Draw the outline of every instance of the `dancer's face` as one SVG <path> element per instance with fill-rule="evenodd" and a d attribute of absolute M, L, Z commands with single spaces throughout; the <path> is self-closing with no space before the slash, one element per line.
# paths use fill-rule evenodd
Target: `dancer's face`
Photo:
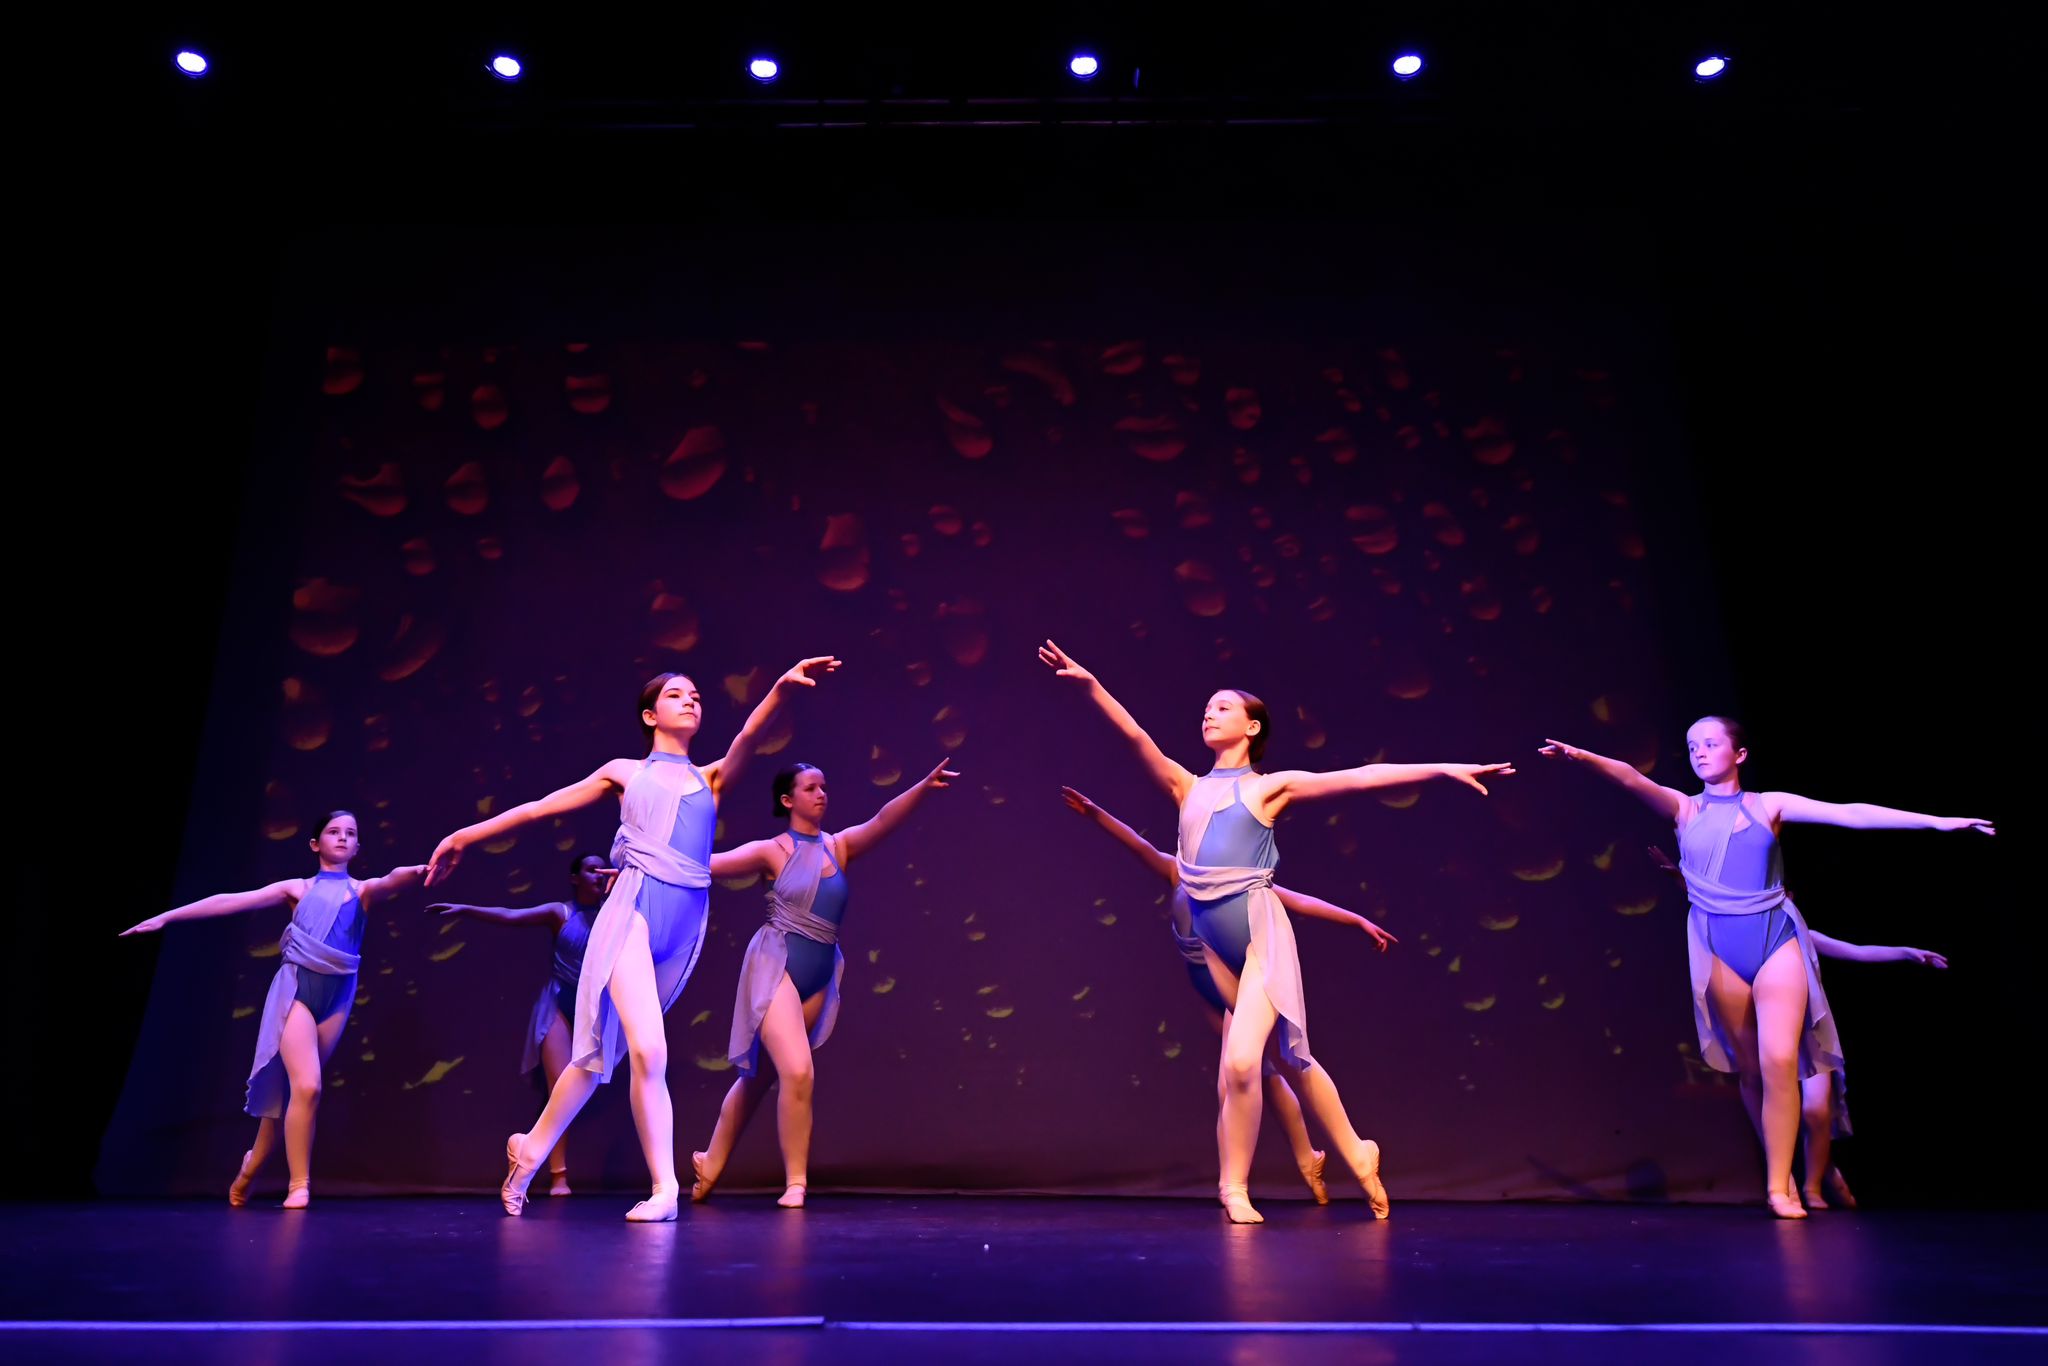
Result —
<path fill-rule="evenodd" d="M 325 861 L 338 865 L 346 865 L 357 853 L 360 842 L 357 823 L 354 817 L 343 815 L 332 818 L 314 839 L 309 842 L 310 848 Z"/>
<path fill-rule="evenodd" d="M 1695 773 L 1703 782 L 1711 784 L 1728 781 L 1737 777 L 1740 763 L 1747 758 L 1747 750 L 1735 748 L 1723 723 L 1711 718 L 1696 722 L 1687 732 L 1687 748 L 1690 763 Z"/>
<path fill-rule="evenodd" d="M 576 901 L 585 905 L 592 905 L 602 901 L 605 889 L 604 861 L 595 854 L 583 856 L 571 880 Z"/>
<path fill-rule="evenodd" d="M 826 778 L 822 771 L 808 768 L 799 774 L 793 790 L 784 800 L 793 817 L 800 817 L 814 824 L 822 825 L 828 805 Z"/>
<path fill-rule="evenodd" d="M 678 675 L 668 681 L 652 707 L 643 712 L 643 721 L 661 732 L 686 740 L 696 734 L 701 718 L 701 700 L 696 685 L 686 676 Z"/>
<path fill-rule="evenodd" d="M 1202 729 L 1204 743 L 1213 750 L 1222 751 L 1241 741 L 1246 741 L 1259 732 L 1262 724 L 1250 718 L 1241 697 L 1232 690 L 1220 690 L 1209 699 L 1203 714 Z"/>

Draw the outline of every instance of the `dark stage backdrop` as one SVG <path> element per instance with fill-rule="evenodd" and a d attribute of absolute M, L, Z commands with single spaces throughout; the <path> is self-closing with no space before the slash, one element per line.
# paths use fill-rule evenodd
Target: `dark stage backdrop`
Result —
<path fill-rule="evenodd" d="M 1274 708 L 1270 765 L 1333 768 L 1377 759 L 1519 761 L 1489 800 L 1447 785 L 1300 807 L 1281 822 L 1282 882 L 1370 914 L 1403 940 L 1383 958 L 1356 932 L 1300 921 L 1313 1041 L 1362 1131 L 1382 1140 L 1396 1196 L 1754 1197 L 1757 1160 L 1732 1088 L 1693 1055 L 1679 896 L 1642 852 L 1670 832 L 1585 774 L 1542 766 L 1533 749 L 1554 733 L 1680 781 L 1679 737 L 1712 688 L 1673 686 L 1670 638 L 1708 628 L 1657 618 L 1658 522 L 1643 491 L 1673 483 L 1656 366 L 1628 336 L 1502 275 L 1451 312 L 1420 282 L 1355 300 L 1338 328 L 1136 326 L 1001 336 L 961 314 L 921 337 L 846 322 L 815 337 L 674 327 L 680 340 L 577 332 L 496 345 L 367 327 L 279 361 L 290 419 L 259 458 L 179 888 L 183 898 L 313 871 L 304 840 L 321 810 L 348 805 L 364 818 L 363 876 L 424 859 L 446 831 L 640 751 L 633 696 L 655 670 L 689 671 L 709 703 L 698 760 L 715 758 L 774 674 L 805 653 L 837 652 L 847 667 L 797 703 L 721 813 L 721 844 L 769 834 L 768 778 L 793 759 L 825 767 L 838 826 L 862 819 L 946 754 L 967 774 L 854 873 L 842 1020 L 820 1057 L 814 1177 L 829 1187 L 1199 1193 L 1212 1188 L 1216 1038 L 1167 937 L 1163 885 L 1060 802 L 1071 783 L 1170 849 L 1174 815 L 1092 709 L 1032 656 L 1049 634 L 1095 670 L 1174 756 L 1199 769 L 1198 711 L 1215 686 L 1252 689 Z M 514 1072 L 523 1018 L 549 962 L 546 934 L 423 915 L 435 897 L 522 905 L 561 895 L 572 854 L 608 847 L 613 809 L 531 828 L 471 856 L 448 885 L 374 911 L 356 1009 L 328 1073 L 315 1165 L 324 1190 L 487 1189 L 540 1095 Z M 217 1192 L 249 1138 L 242 1084 L 283 918 L 271 913 L 173 928 L 97 1177 L 108 1192 Z M 709 946 L 669 1022 L 679 1147 L 702 1143 L 731 1074 L 723 1058 L 739 955 L 763 914 L 760 884 L 716 887 Z M 621 1078 L 571 1131 L 572 1167 L 587 1184 L 644 1181 Z M 766 1183 L 780 1169 L 766 1110 L 737 1157 L 733 1184 Z M 1269 1116 L 1257 1173 L 1271 1192 L 1298 1189 Z"/>

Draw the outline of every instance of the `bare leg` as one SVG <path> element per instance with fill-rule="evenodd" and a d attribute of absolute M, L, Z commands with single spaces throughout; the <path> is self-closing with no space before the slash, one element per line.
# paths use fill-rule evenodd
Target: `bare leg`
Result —
<path fill-rule="evenodd" d="M 1383 1220 L 1390 1215 L 1390 1201 L 1380 1174 L 1381 1152 L 1376 1141 L 1360 1138 L 1355 1132 L 1336 1086 L 1327 1069 L 1321 1064 L 1305 1069 L 1294 1069 L 1290 1060 L 1282 1058 L 1281 1066 L 1288 1071 L 1321 1125 L 1363 1189 L 1375 1217 Z"/>
<path fill-rule="evenodd" d="M 667 1044 L 663 1014 L 644 919 L 635 915 L 608 987 L 624 1033 L 631 1066 L 629 1097 L 653 1187 L 650 1199 L 635 1205 L 626 1217 L 632 1222 L 657 1222 L 676 1218 L 680 1186 L 675 1172 L 672 1105 L 666 1082 Z"/>
<path fill-rule="evenodd" d="M 1247 1223 L 1264 1222 L 1248 1199 L 1248 1181 L 1261 1118 L 1260 1074 L 1267 1041 L 1278 1016 L 1263 987 L 1264 970 L 1255 953 L 1248 952 L 1224 1044 L 1222 1070 L 1225 1099 L 1223 1109 L 1223 1158 L 1219 1196 L 1232 1222 Z"/>
<path fill-rule="evenodd" d="M 250 1186 L 256 1173 L 267 1160 L 277 1144 L 281 1127 L 278 1121 L 268 1117 L 259 1119 L 257 1134 L 251 1148 L 246 1151 L 235 1179 L 231 1184 L 228 1197 L 231 1207 L 241 1207 L 246 1205 Z"/>
<path fill-rule="evenodd" d="M 625 1030 L 629 1053 L 634 1053 L 635 1119 L 646 1155 L 649 1137 L 641 1124 L 638 1077 L 645 1058 L 633 1047 L 636 1037 L 649 1049 L 659 1049 L 662 1107 L 667 1113 L 665 1081 L 666 1041 L 655 993 L 646 922 L 637 912 L 631 918 L 626 939 L 607 988 Z M 539 1118 L 527 1133 L 512 1135 L 507 1144 L 508 1175 L 501 1189 L 501 1200 L 508 1214 L 519 1215 L 525 1202 L 527 1188 L 540 1163 L 538 1155 L 552 1150 L 601 1082 L 598 1073 L 573 1064 L 562 1071 Z M 622 984 L 637 971 L 646 1000 L 653 1003 L 654 1018 L 651 1039 L 637 1015 L 631 1019 L 622 998 Z M 650 1171 L 669 1170 L 671 1191 L 677 1189 L 673 1177 L 672 1133 L 664 1126 L 664 1145 L 670 1149 L 662 1168 L 649 1157 Z"/>
<path fill-rule="evenodd" d="M 558 1010 L 541 1044 L 541 1063 L 551 1094 L 563 1071 L 569 1067 L 572 1048 L 571 1027 Z M 550 1176 L 549 1196 L 569 1196 L 572 1192 L 569 1184 L 566 1148 L 566 1132 L 557 1140 L 548 1157 Z"/>
<path fill-rule="evenodd" d="M 304 1003 L 294 1002 L 281 1032 L 279 1051 L 291 1088 L 282 1127 L 290 1176 L 283 1209 L 302 1209 L 310 1205 L 310 1156 L 321 1093 L 323 1066 L 334 1051 L 347 1024 L 348 1012 L 345 1008 L 316 1025 Z"/>
<path fill-rule="evenodd" d="M 1286 1131 L 1297 1166 L 1318 1205 L 1329 1203 L 1327 1189 L 1323 1179 L 1325 1154 L 1313 1146 L 1298 1099 L 1288 1082 L 1285 1061 L 1277 1061 L 1265 1070 L 1264 1078 L 1267 1098 Z M 1222 1156 L 1222 1108 L 1224 1089 L 1219 1051 L 1218 1092 L 1218 1146 L 1220 1171 Z M 1226 1035 L 1230 1012 L 1216 1013 L 1212 1010 L 1209 1017 L 1220 1035 Z"/>
<path fill-rule="evenodd" d="M 1826 1210 L 1831 1207 L 1825 1193 L 1832 1167 L 1833 1089 L 1833 1073 L 1820 1073 L 1801 1081 L 1804 1174 L 1802 1197 L 1808 1209 Z"/>
<path fill-rule="evenodd" d="M 774 1081 L 772 1063 L 764 1059 L 754 1075 L 738 1077 L 727 1092 L 707 1148 L 692 1153 L 693 1181 L 691 1199 L 696 1202 L 707 1200 L 718 1182 L 736 1144 Z"/>
<path fill-rule="evenodd" d="M 1264 1075 L 1266 1100 L 1285 1130 L 1297 1167 L 1318 1204 L 1328 1204 L 1328 1193 L 1322 1178 L 1326 1155 L 1313 1147 L 1299 1100 L 1290 1084 L 1283 1064 L 1275 1063 Z"/>
<path fill-rule="evenodd" d="M 1767 1199 L 1779 1217 L 1804 1217 L 1792 1180 L 1792 1166 L 1800 1135 L 1801 1097 L 1798 1064 L 1807 1006 L 1806 964 L 1797 941 L 1781 946 L 1759 971 L 1753 987 L 1757 1026 L 1758 1063 L 1762 1082 L 1762 1116 L 1767 1172 Z"/>
<path fill-rule="evenodd" d="M 822 995 L 814 999 L 808 1012 L 786 974 L 775 992 L 761 1025 L 761 1043 L 773 1062 L 777 1075 L 778 1099 L 777 1115 L 778 1135 L 785 1165 L 786 1191 L 777 1203 L 786 1208 L 802 1208 L 807 1194 L 808 1160 L 813 1122 L 814 1069 L 805 1016 L 822 1007 Z"/>
<path fill-rule="evenodd" d="M 1707 991 L 1710 1006 L 1715 1010 L 1723 1031 L 1732 1044 L 1732 1060 L 1737 1068 L 1744 1106 L 1766 1150 L 1766 1167 L 1770 1171 L 1769 1126 L 1764 1107 L 1765 1086 L 1758 1044 L 1759 1027 L 1755 991 L 1718 957 L 1712 960 Z M 1767 1177 L 1767 1200 L 1774 1214 L 1787 1218 L 1802 1218 L 1805 1213 L 1787 1186 L 1782 1199 L 1774 1194 Z M 1792 1112 L 1796 1129 L 1797 1102 Z"/>

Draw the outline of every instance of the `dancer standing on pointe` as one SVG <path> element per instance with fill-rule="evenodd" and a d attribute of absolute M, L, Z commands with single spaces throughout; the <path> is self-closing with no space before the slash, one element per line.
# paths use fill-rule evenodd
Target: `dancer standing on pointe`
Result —
<path fill-rule="evenodd" d="M 1209 967 L 1203 942 L 1193 931 L 1190 903 L 1180 888 L 1177 862 L 1076 789 L 1061 787 L 1067 804 L 1131 851 L 1146 867 L 1171 885 L 1169 926 L 1191 982 L 1220 1037 L 1226 1035 L 1232 1007 Z M 1295 1088 L 1307 1092 L 1319 1118 L 1332 1133 L 1355 1133 L 1326 1067 L 1304 1072 L 1270 1048 L 1262 1064 L 1267 1099 L 1281 1119 L 1299 1170 L 1318 1205 L 1330 1201 L 1323 1177 L 1326 1154 L 1312 1145 Z M 1275 884 L 1273 892 L 1288 911 L 1345 924 L 1366 932 L 1382 954 L 1398 939 L 1365 917 Z"/>
<path fill-rule="evenodd" d="M 352 812 L 330 811 L 309 846 L 319 858 L 320 870 L 314 877 L 282 880 L 249 892 L 216 894 L 143 921 L 123 932 L 123 936 L 159 931 L 169 923 L 281 907 L 290 907 L 293 915 L 279 943 L 283 961 L 272 980 L 259 1021 L 257 1046 L 248 1084 L 245 1112 L 260 1119 L 257 1135 L 228 1191 L 230 1205 L 245 1206 L 252 1179 L 275 1147 L 281 1119 L 290 1181 L 282 1209 L 305 1209 L 310 1203 L 310 1160 L 324 1065 L 340 1042 L 355 998 L 366 914 L 370 905 L 421 880 L 427 865 L 403 866 L 380 878 L 357 882 L 346 870 L 360 847 L 358 823 Z"/>
<path fill-rule="evenodd" d="M 706 1150 L 693 1153 L 693 1201 L 710 1196 L 739 1138 L 770 1086 L 778 1086 L 777 1130 L 785 1166 L 785 1190 L 777 1203 L 784 1208 L 802 1208 L 806 1202 L 814 1077 L 813 1052 L 829 1038 L 837 1018 L 844 961 L 837 941 L 849 894 L 847 867 L 903 823 L 926 795 L 960 776 L 945 760 L 922 780 L 885 804 L 870 820 L 830 837 L 822 829 L 828 803 L 825 774 L 815 766 L 798 763 L 776 775 L 771 793 L 775 818 L 790 822 L 789 834 L 750 842 L 711 857 L 711 871 L 720 878 L 755 872 L 772 878 L 769 919 L 750 942 L 741 968 L 728 1054 L 739 1075 L 729 1090 Z"/>
<path fill-rule="evenodd" d="M 1291 926 L 1271 887 L 1278 856 L 1271 827 L 1279 814 L 1296 802 L 1448 777 L 1485 793 L 1482 777 L 1513 774 L 1511 764 L 1373 764 L 1333 772 L 1255 771 L 1270 736 L 1269 715 L 1261 700 L 1235 689 L 1213 693 L 1203 712 L 1202 733 L 1216 766 L 1199 778 L 1169 758 L 1095 677 L 1048 639 L 1038 656 L 1061 677 L 1081 684 L 1180 809 L 1178 871 L 1212 972 L 1234 1004 L 1218 1074 L 1221 1105 L 1219 1198 L 1232 1222 L 1263 1222 L 1248 1198 L 1249 1172 L 1261 1116 L 1260 1063 L 1276 1021 L 1281 1027 L 1282 1051 L 1305 1073 L 1315 1066 L 1307 1044 L 1303 990 Z M 1389 1212 L 1377 1143 L 1335 1129 L 1330 1136 L 1362 1185 L 1377 1219 Z"/>
<path fill-rule="evenodd" d="M 569 1063 L 577 989 L 582 962 L 595 915 L 616 873 L 598 853 L 583 853 L 571 863 L 571 899 L 522 908 L 489 907 L 457 903 L 436 903 L 425 908 L 443 915 L 462 916 L 505 925 L 546 925 L 553 933 L 553 968 L 531 1009 L 524 1034 L 519 1073 L 526 1076 L 541 1067 L 549 1093 Z M 570 1196 L 565 1135 L 549 1153 L 550 1197 Z"/>
<path fill-rule="evenodd" d="M 1748 757 L 1742 726 L 1727 717 L 1712 716 L 1696 721 L 1686 734 L 1689 761 L 1704 790 L 1696 797 L 1653 782 L 1628 764 L 1550 739 L 1538 750 L 1546 757 L 1586 764 L 1675 823 L 1690 905 L 1688 947 L 1696 1029 L 1701 1058 L 1718 1071 L 1744 1073 L 1744 1102 L 1754 1105 L 1767 1160 L 1766 1200 L 1772 1215 L 1790 1220 L 1807 1217 L 1790 1177 L 1800 1129 L 1803 1079 L 1840 1069 L 1843 1058 L 1807 928 L 1784 888 L 1779 832 L 1784 822 L 1823 824 L 1855 829 L 1995 830 L 1991 822 L 1972 818 L 1942 818 L 1872 805 L 1824 803 L 1785 792 L 1746 792 L 1739 769 Z"/>
<path fill-rule="evenodd" d="M 708 906 L 709 866 L 719 795 L 734 782 L 786 695 L 840 666 L 837 658 L 806 657 L 781 677 L 754 710 L 724 757 L 699 769 L 687 752 L 701 722 L 701 694 L 688 676 L 665 672 L 648 681 L 640 695 L 640 721 L 651 750 L 645 759 L 615 758 L 580 782 L 449 835 L 434 852 L 428 885 L 445 879 L 466 848 L 531 822 L 574 811 L 614 794 L 621 800 L 621 822 L 609 860 L 620 872 L 592 927 L 579 975 L 571 1063 L 561 1074 L 532 1130 L 509 1136 L 501 1201 L 508 1215 L 521 1214 L 538 1164 L 622 1056 L 631 1056 L 630 1101 L 653 1188 L 649 1199 L 637 1203 L 625 1216 L 634 1223 L 674 1220 L 681 1190 L 675 1175 L 672 1108 L 665 1078 L 667 1047 L 663 1016 L 685 985 L 701 950 Z"/>
<path fill-rule="evenodd" d="M 1846 1098 L 1846 1065 L 1801 1080 L 1801 1118 L 1804 1177 L 1800 1194 L 1808 1210 L 1855 1209 L 1858 1205 L 1833 1157 L 1833 1141 L 1853 1133 Z M 1836 939 L 1808 926 L 1808 941 L 1818 957 L 1861 962 L 1911 962 L 1945 971 L 1949 965 L 1944 955 L 1915 947 L 1862 945 Z M 1752 1072 L 1741 1073 L 1745 1106 L 1760 1143 L 1763 1139 L 1758 1089 Z M 1683 882 L 1683 873 L 1661 848 L 1652 845 L 1649 851 L 1655 864 Z M 1817 977 L 1820 967 L 1816 960 L 1811 965 Z"/>

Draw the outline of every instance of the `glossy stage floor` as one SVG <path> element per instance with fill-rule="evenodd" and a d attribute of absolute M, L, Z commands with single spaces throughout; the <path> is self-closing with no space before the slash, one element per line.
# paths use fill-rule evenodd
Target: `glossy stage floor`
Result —
<path fill-rule="evenodd" d="M 491 1198 L 325 1200 L 310 1213 L 177 1202 L 0 1206 L 5 1261 L 3 1359 L 124 1362 L 527 1362 L 741 1359 L 763 1362 L 945 1360 L 1625 1362 L 2048 1361 L 2048 1218 L 2036 1213 L 1864 1211 L 1778 1224 L 1753 1207 L 1401 1203 L 1390 1222 L 1374 1224 L 1359 1203 L 1268 1202 L 1264 1227 L 1230 1227 L 1208 1203 L 1164 1200 L 835 1197 L 826 1192 L 803 1213 L 780 1212 L 765 1196 L 724 1196 L 669 1225 L 629 1226 L 619 1218 L 630 1199 L 605 1194 L 537 1201 L 525 1219 L 505 1219 Z"/>

